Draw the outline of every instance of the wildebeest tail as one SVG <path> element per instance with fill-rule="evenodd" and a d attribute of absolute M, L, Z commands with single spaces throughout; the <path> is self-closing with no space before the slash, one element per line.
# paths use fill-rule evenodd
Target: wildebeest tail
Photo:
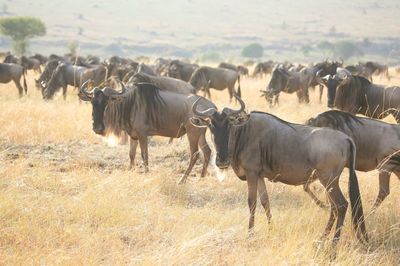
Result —
<path fill-rule="evenodd" d="M 22 74 L 23 76 L 24 84 L 23 82 L 25 94 L 27 94 L 27 88 L 26 75 L 27 71 L 25 67 L 24 66 Z"/>
<path fill-rule="evenodd" d="M 350 148 L 349 165 L 348 163 L 349 169 L 349 194 L 351 207 L 352 219 L 353 226 L 356 233 L 357 238 L 361 241 L 365 240 L 368 243 L 368 236 L 366 230 L 362 204 L 359 187 L 358 181 L 355 170 L 355 164 L 356 150 L 354 142 L 351 140 L 349 140 Z"/>
<path fill-rule="evenodd" d="M 241 94 L 240 79 L 240 75 L 238 75 L 238 80 L 237 78 L 238 83 L 237 96 L 238 94 L 239 98 L 241 98 Z"/>

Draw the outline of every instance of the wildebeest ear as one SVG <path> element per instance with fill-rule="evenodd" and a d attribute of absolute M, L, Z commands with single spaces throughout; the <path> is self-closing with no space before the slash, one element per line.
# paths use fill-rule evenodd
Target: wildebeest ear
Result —
<path fill-rule="evenodd" d="M 191 117 L 190 120 L 191 124 L 196 127 L 207 127 L 209 125 L 209 121 L 198 117 Z"/>
<path fill-rule="evenodd" d="M 229 116 L 229 121 L 232 125 L 237 126 L 242 126 L 246 124 L 250 116 L 246 113 L 245 112 L 241 112 L 241 113 L 235 115 Z"/>

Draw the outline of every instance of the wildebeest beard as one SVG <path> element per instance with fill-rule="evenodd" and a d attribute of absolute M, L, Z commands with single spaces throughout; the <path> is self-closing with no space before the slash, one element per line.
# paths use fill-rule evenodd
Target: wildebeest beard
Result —
<path fill-rule="evenodd" d="M 136 87 L 125 94 L 123 98 L 109 102 L 104 112 L 104 121 L 107 133 L 112 133 L 119 136 L 123 130 L 127 132 L 130 132 L 132 125 L 131 117 L 135 119 L 136 115 L 145 114 L 145 120 L 151 128 L 159 129 L 161 124 L 163 110 L 165 103 L 161 97 L 158 88 L 150 84 L 140 84 L 140 86 Z"/>

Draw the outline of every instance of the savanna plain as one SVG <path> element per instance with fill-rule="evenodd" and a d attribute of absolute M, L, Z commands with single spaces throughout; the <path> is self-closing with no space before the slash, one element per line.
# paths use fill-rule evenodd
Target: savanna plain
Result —
<path fill-rule="evenodd" d="M 124 265 L 327 265 L 400 265 L 400 180 L 394 175 L 391 181 L 391 194 L 375 212 L 370 212 L 378 190 L 378 171 L 366 173 L 358 172 L 359 181 L 370 242 L 365 245 L 359 243 L 351 231 L 350 211 L 348 211 L 337 254 L 336 260 L 332 261 L 323 248 L 318 253 L 315 246 L 328 220 L 329 212 L 315 205 L 302 188 L 267 182 L 272 212 L 272 223 L 268 224 L 263 208 L 259 203 L 256 213 L 255 233 L 249 238 L 248 229 L 247 185 L 236 177 L 232 170 L 221 173 L 211 166 L 206 178 L 200 178 L 201 162 L 196 165 L 186 184 L 177 185 L 189 161 L 189 150 L 186 138 L 176 139 L 169 146 L 167 138 L 151 137 L 149 155 L 150 172 L 145 173 L 138 154 L 136 169 L 129 170 L 128 145 L 109 145 L 92 131 L 91 104 L 78 102 L 77 92 L 70 88 L 65 102 L 60 95 L 51 101 L 44 101 L 34 85 L 34 74 L 28 74 L 28 96 L 19 99 L 14 84 L 1 84 L 0 89 L 0 265 Z M 326 110 L 326 89 L 322 103 L 318 99 L 318 90 L 311 92 L 311 103 L 299 105 L 295 95 L 281 94 L 279 106 L 271 109 L 260 95 L 259 89 L 264 89 L 268 81 L 268 77 L 263 79 L 242 78 L 241 87 L 247 111 L 256 110 L 269 112 L 291 122 L 303 123 L 311 117 Z M 212 99 L 220 109 L 226 106 L 238 107 L 234 102 L 230 105 L 227 91 L 220 92 L 212 91 Z M 374 83 L 400 85 L 400 76 L 391 69 L 392 80 L 375 78 Z M 348 170 L 341 175 L 341 187 L 347 199 Z M 317 181 L 312 186 L 318 197 L 327 200 L 322 187 Z M 212 144 L 211 136 L 207 133 L 208 143 Z M 391 117 L 386 122 L 396 122 Z"/>

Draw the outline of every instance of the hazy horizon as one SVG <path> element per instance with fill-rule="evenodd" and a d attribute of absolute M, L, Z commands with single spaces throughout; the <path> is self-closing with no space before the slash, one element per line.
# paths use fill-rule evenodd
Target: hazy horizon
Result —
<path fill-rule="evenodd" d="M 13 0 L 0 2 L 8 13 L 2 15 L 10 15 L 33 16 L 41 18 L 47 26 L 47 35 L 32 41 L 31 52 L 40 52 L 44 49 L 50 53 L 68 52 L 68 42 L 77 41 L 80 45 L 82 54 L 95 54 L 104 55 L 115 53 L 128 56 L 141 55 L 155 56 L 196 57 L 208 51 L 218 52 L 224 57 L 234 58 L 240 55 L 240 51 L 245 45 L 255 42 L 265 46 L 265 56 L 275 57 L 298 56 L 293 54 L 302 45 L 313 45 L 325 40 L 331 41 L 348 40 L 358 42 L 366 39 L 373 43 L 384 43 L 394 46 L 396 53 L 399 46 L 400 22 L 398 15 L 400 11 L 400 2 L 392 0 L 384 1 L 360 0 L 348 2 L 330 0 L 319 3 L 309 0 L 291 1 L 287 0 L 265 1 L 247 1 L 173 0 L 167 2 L 158 0 L 138 1 L 117 0 L 113 1 L 48 1 L 42 0 L 32 1 Z M 8 38 L 2 37 L 0 49 L 6 50 L 9 45 Z"/>

